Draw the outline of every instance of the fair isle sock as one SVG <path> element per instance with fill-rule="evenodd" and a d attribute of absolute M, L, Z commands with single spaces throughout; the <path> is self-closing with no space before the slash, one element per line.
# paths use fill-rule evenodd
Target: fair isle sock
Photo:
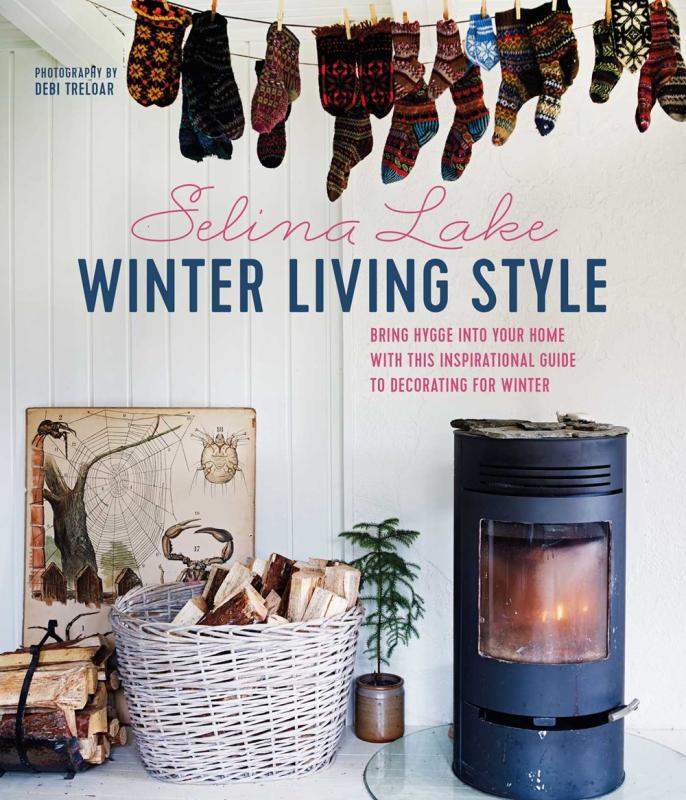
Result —
<path fill-rule="evenodd" d="M 667 2 L 668 28 L 669 34 L 676 53 L 677 66 L 675 74 L 657 89 L 657 99 L 665 113 L 674 120 L 680 122 L 686 121 L 686 65 L 680 51 L 680 33 L 677 15 L 671 3 Z"/>
<path fill-rule="evenodd" d="M 649 55 L 651 36 L 649 9 L 648 0 L 611 0 L 612 22 L 616 52 L 621 63 L 632 73 L 639 70 Z"/>
<path fill-rule="evenodd" d="M 676 73 L 677 65 L 676 51 L 669 34 L 667 9 L 661 0 L 655 0 L 650 6 L 651 36 L 651 44 L 649 56 L 641 69 L 638 90 L 638 103 L 635 116 L 636 123 L 640 132 L 645 132 L 650 127 L 651 113 L 656 101 L 658 88 L 662 86 Z"/>
<path fill-rule="evenodd" d="M 463 77 L 451 87 L 450 91 L 455 105 L 455 114 L 452 126 L 447 139 L 442 158 L 442 176 L 444 180 L 453 181 L 460 178 L 470 161 L 474 143 L 482 138 L 487 129 L 490 116 L 484 101 L 483 84 L 479 65 L 471 65 Z"/>
<path fill-rule="evenodd" d="M 457 23 L 452 20 L 440 20 L 437 24 L 437 51 L 428 86 L 429 96 L 435 100 L 463 75 L 467 66 L 467 61 L 462 50 L 459 31 Z"/>
<path fill-rule="evenodd" d="M 373 146 L 373 137 L 369 112 L 363 109 L 359 100 L 355 108 L 348 112 L 336 117 L 333 144 L 333 154 L 330 168 L 327 178 L 327 193 L 329 200 L 333 202 L 341 196 L 347 187 L 351 170 L 372 152 Z"/>
<path fill-rule="evenodd" d="M 420 38 L 420 32 L 419 21 L 404 23 L 392 23 L 392 34 L 394 54 L 393 64 L 394 76 L 394 93 L 396 102 L 412 92 L 423 78 L 425 73 L 425 67 L 419 60 Z"/>
<path fill-rule="evenodd" d="M 608 101 L 611 92 L 621 76 L 623 67 L 616 54 L 615 50 L 612 26 L 606 19 L 602 18 L 593 24 L 593 34 L 595 50 L 595 62 L 592 75 L 592 80 L 589 92 L 593 103 L 604 103 Z"/>

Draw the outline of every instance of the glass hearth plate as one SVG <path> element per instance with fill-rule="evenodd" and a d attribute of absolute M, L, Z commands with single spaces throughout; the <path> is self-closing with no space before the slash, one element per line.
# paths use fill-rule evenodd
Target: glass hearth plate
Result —
<path fill-rule="evenodd" d="M 371 797 L 377 800 L 482 800 L 489 796 L 467 786 L 455 777 L 451 769 L 453 741 L 448 735 L 448 726 L 440 726 L 411 734 L 382 748 L 368 762 L 364 775 L 365 785 Z M 684 800 L 686 796 L 686 756 L 664 746 L 635 735 L 627 735 L 625 745 L 626 780 L 623 786 L 605 797 L 614 800 Z"/>

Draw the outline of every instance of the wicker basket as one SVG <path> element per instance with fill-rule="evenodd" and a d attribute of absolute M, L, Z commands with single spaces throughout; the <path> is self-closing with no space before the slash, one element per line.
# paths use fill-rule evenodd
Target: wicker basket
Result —
<path fill-rule="evenodd" d="M 364 614 L 361 606 L 327 620 L 268 626 L 174 626 L 168 622 L 191 596 L 202 591 L 199 583 L 137 588 L 117 600 L 111 614 L 120 671 L 139 752 L 148 772 L 165 781 L 197 783 L 268 780 L 308 774 L 329 766 L 334 761 L 345 724 L 359 629 Z"/>

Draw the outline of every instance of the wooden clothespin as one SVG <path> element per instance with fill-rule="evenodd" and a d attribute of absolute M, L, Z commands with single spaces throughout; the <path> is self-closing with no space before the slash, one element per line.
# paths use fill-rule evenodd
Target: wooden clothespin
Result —
<path fill-rule="evenodd" d="M 552 11 L 555 12 L 557 11 L 557 0 L 552 0 Z"/>
<path fill-rule="evenodd" d="M 606 0 L 605 5 L 605 20 L 609 25 L 612 21 L 612 13 L 611 0 Z"/>
<path fill-rule="evenodd" d="M 403 11 L 402 14 L 403 24 L 408 24 L 409 22 L 409 16 L 407 11 Z"/>
<path fill-rule="evenodd" d="M 211 7 L 211 17 L 213 21 L 215 18 L 217 7 L 217 0 L 212 0 Z"/>
<path fill-rule="evenodd" d="M 284 18 L 284 0 L 279 0 L 278 4 L 277 19 L 277 29 L 279 32 L 282 31 Z"/>
<path fill-rule="evenodd" d="M 450 18 L 449 0 L 443 0 L 443 19 L 447 22 Z"/>
<path fill-rule="evenodd" d="M 373 25 L 376 25 L 378 22 L 378 18 L 375 4 L 370 4 L 369 8 L 370 10 L 370 20 Z"/>
<path fill-rule="evenodd" d="M 517 21 L 521 20 L 521 4 L 520 0 L 515 0 L 515 16 Z"/>
<path fill-rule="evenodd" d="M 485 18 L 488 16 L 487 1 L 488 0 L 482 0 L 481 5 L 481 18 Z"/>
<path fill-rule="evenodd" d="M 346 36 L 347 40 L 351 40 L 351 31 L 350 20 L 348 11 L 347 7 L 343 7 L 343 16 L 345 28 Z"/>

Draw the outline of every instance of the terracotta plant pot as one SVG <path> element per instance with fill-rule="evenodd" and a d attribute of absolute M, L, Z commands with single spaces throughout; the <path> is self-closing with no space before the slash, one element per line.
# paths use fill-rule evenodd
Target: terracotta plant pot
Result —
<path fill-rule="evenodd" d="M 397 675 L 384 673 L 376 674 L 372 673 L 359 676 L 355 684 L 355 734 L 362 740 L 375 743 L 384 743 L 393 741 L 403 736 L 404 732 L 404 680 Z"/>

